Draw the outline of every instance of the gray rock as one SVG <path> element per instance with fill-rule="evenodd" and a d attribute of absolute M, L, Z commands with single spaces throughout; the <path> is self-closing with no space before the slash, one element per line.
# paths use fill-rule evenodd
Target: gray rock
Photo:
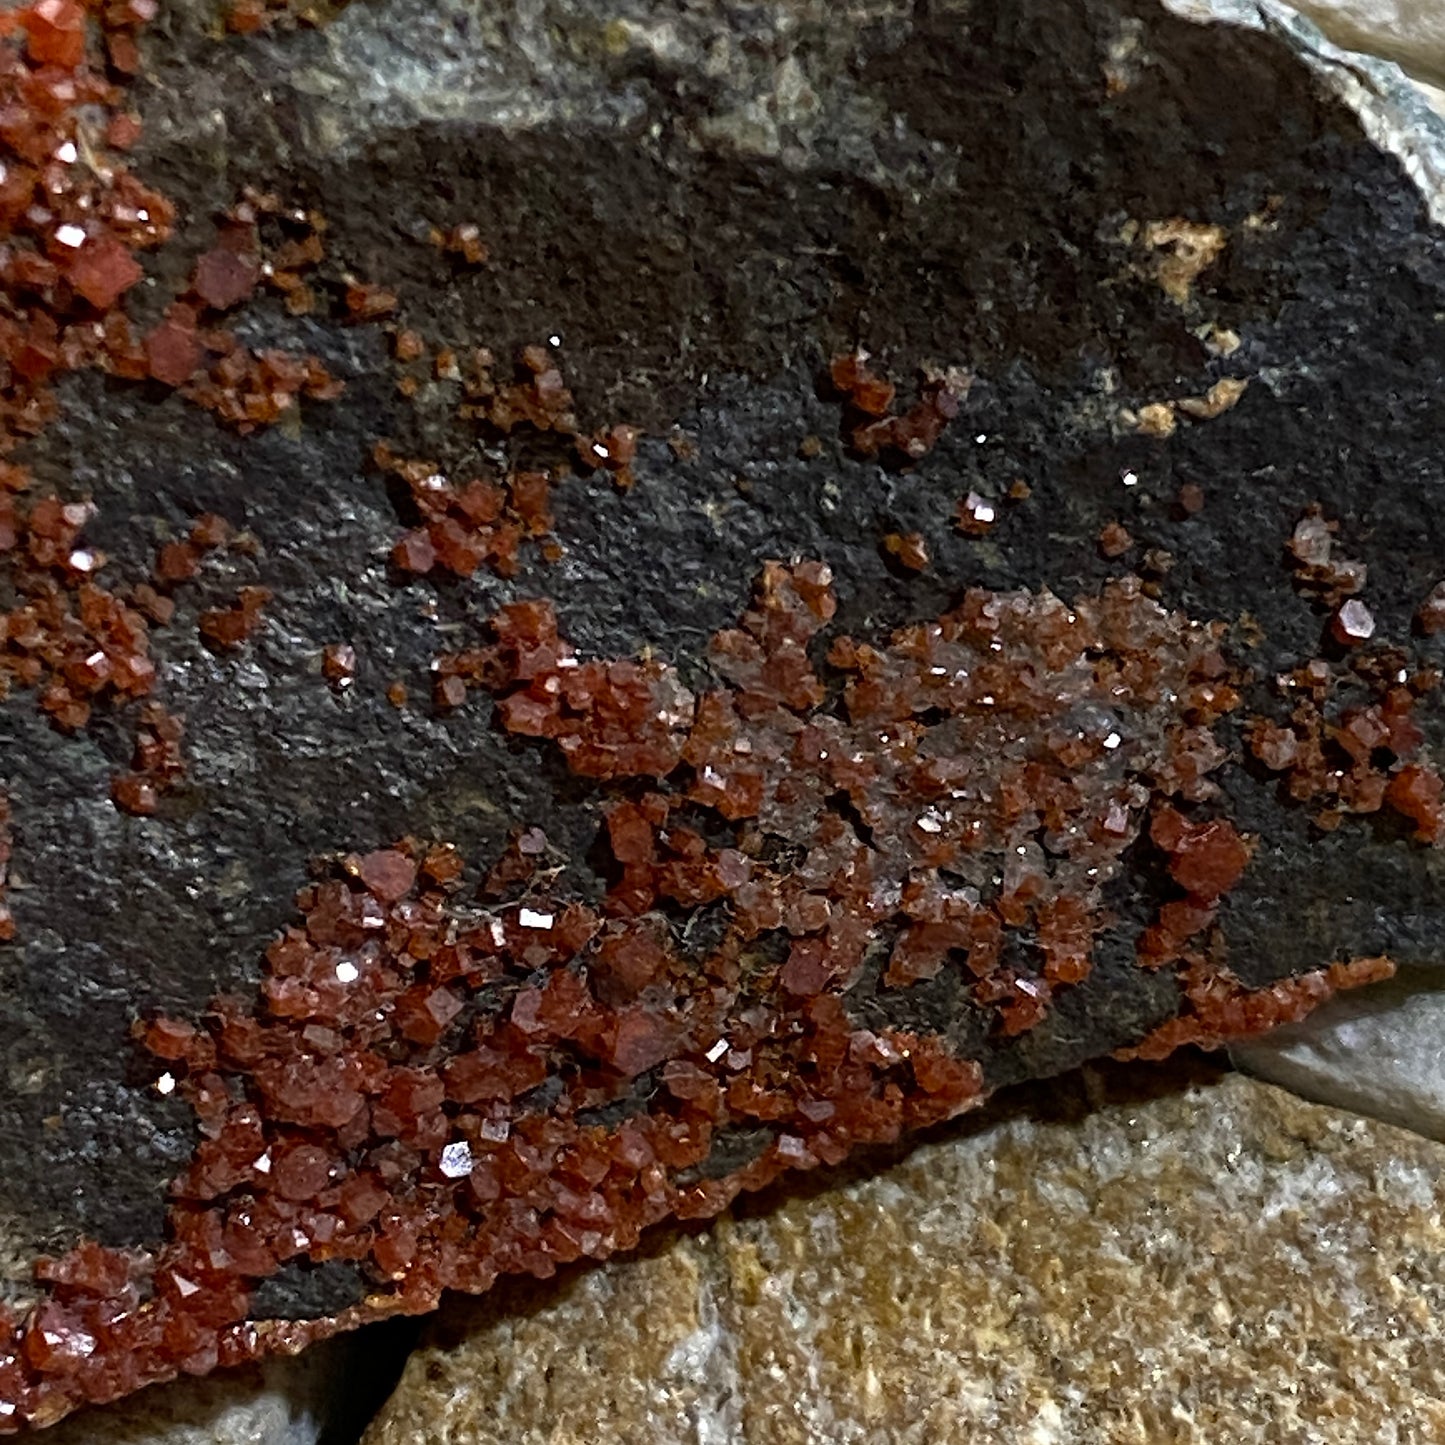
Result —
<path fill-rule="evenodd" d="M 1437 975 L 1407 970 L 1388 983 L 1359 996 L 1336 998 L 1304 1022 L 1232 1047 L 1231 1056 L 1241 1068 L 1316 1101 L 1352 1109 L 1445 1141 L 1445 989 Z"/>
<path fill-rule="evenodd" d="M 1310 16 L 1337 45 L 1389 58 L 1426 80 L 1445 81 L 1445 11 L 1436 0 L 1293 0 L 1297 9 Z"/>

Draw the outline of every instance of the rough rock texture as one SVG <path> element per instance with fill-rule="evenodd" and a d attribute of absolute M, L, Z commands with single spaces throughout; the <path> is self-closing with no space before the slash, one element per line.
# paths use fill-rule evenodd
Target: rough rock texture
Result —
<path fill-rule="evenodd" d="M 399 1388 L 366 1437 L 366 1445 L 496 1445 L 579 1439 L 640 1445 L 968 1441 L 1069 1445 L 1306 1441 L 1329 1445 L 1437 1439 L 1445 1429 L 1441 1321 L 1445 1300 L 1445 1151 L 1402 1131 L 1300 1101 L 1244 1077 L 1142 1075 L 1075 1075 L 954 1137 L 935 1140 L 871 1179 L 835 1181 L 775 1207 L 725 1219 L 709 1237 L 675 1237 L 645 1256 L 492 1301 L 449 1305 L 409 1364 Z"/>
<path fill-rule="evenodd" d="M 1354 1003 L 1342 1001 L 1269 1039 L 1239 1044 L 1231 1053 L 1240 1066 L 1316 1100 L 1357 1109 L 1440 1139 L 1445 1122 L 1441 1099 L 1445 1069 L 1437 992 L 1429 975 L 1409 970 L 1395 982 Z M 1434 196 L 1437 217 L 1445 176 L 1443 141 L 1415 115 L 1405 88 L 1366 56 L 1397 60 L 1414 76 L 1417 90 L 1437 113 L 1445 114 L 1445 91 L 1429 81 L 1445 79 L 1445 31 L 1438 6 L 1336 2 L 1293 6 L 1314 20 L 1341 51 L 1318 45 L 1300 32 L 1305 50 L 1333 87 L 1367 111 L 1378 104 L 1377 134 L 1394 136 L 1394 146 L 1426 193 Z M 1279 22 L 1284 6 L 1191 5 L 1181 0 L 1172 8 L 1205 20 L 1212 11 L 1242 23 Z"/>
<path fill-rule="evenodd" d="M 131 1035 L 138 1016 L 198 1020 L 218 990 L 254 1009 L 266 945 L 291 922 L 312 860 L 369 854 L 405 835 L 456 843 L 476 882 L 518 830 L 546 830 L 549 884 L 566 901 L 602 906 L 623 860 L 604 835 L 603 813 L 651 787 L 641 773 L 581 776 L 524 726 L 525 685 L 500 706 L 435 661 L 479 641 L 499 605 L 545 595 L 581 658 L 642 660 L 673 698 L 721 685 L 712 637 L 738 620 L 765 559 L 809 558 L 831 570 L 839 609 L 831 630 L 871 644 L 945 613 L 965 587 L 1086 598 L 1131 572 L 1175 615 L 1227 626 L 1226 660 L 1181 725 L 1217 728 L 1178 813 L 1148 792 L 1129 816 L 1086 977 L 1012 1035 L 956 955 L 911 989 L 878 985 L 902 922 L 881 918 L 848 1017 L 976 1053 L 986 1089 L 1149 1040 L 1150 1048 L 1285 1016 L 1301 998 L 1274 985 L 1357 955 L 1432 965 L 1445 917 L 1435 753 L 1445 729 L 1433 688 L 1445 641 L 1414 622 L 1445 554 L 1439 456 L 1445 249 L 1408 177 L 1273 35 L 1191 25 L 1144 5 L 954 4 L 443 4 L 352 5 L 325 27 L 219 39 L 207 10 L 176 7 L 142 37 L 135 169 L 180 205 L 177 233 L 127 303 L 145 328 L 182 289 L 222 312 L 256 279 L 212 219 L 252 185 L 274 250 L 302 207 L 326 220 L 309 304 L 285 305 L 278 285 L 227 318 L 240 346 L 311 352 L 347 390 L 237 354 L 198 382 L 174 312 L 128 374 L 76 371 L 59 383 L 59 416 L 23 451 L 38 486 L 98 507 L 63 564 L 123 590 L 173 568 L 175 613 L 152 634 L 158 694 L 186 731 L 124 703 L 77 721 L 73 702 L 17 685 L 0 705 L 0 776 L 13 836 L 0 967 L 0 1209 L 7 1294 L 28 1301 L 32 1260 L 90 1235 L 108 1246 L 156 1246 L 168 1226 L 166 1183 L 195 1162 L 199 1061 L 181 1086 Z M 631 462 L 560 481 L 551 500 L 558 556 L 541 537 L 516 543 L 516 569 L 471 569 L 456 510 L 496 500 L 485 488 L 425 511 L 431 473 L 395 459 L 428 456 L 454 478 L 505 475 L 517 516 L 523 477 L 598 453 L 561 430 L 460 415 L 457 351 L 486 344 L 501 360 L 543 342 L 560 358 L 586 438 L 598 431 Z M 244 1322 L 324 1319 L 372 1292 L 377 1310 L 426 1301 L 436 1283 L 390 1239 L 385 1270 L 335 1256 L 333 1202 L 270 1236 L 298 1254 L 279 1272 L 193 1240 L 220 1276 L 207 1290 L 240 1353 L 260 1345 Z M 270 1134 L 210 1196 L 243 1214 L 256 1196 L 299 1206 L 364 1159 L 412 1120 L 394 1107 L 374 1135 L 303 1141 L 271 1179 Z M 420 1200 L 462 1190 L 433 1137 L 363 1161 Z M 454 1025 L 494 1024 L 547 974 L 517 945 Z M 731 915 L 670 899 L 653 910 L 675 957 L 703 958 Z M 1026 906 L 984 976 L 1036 1000 L 1042 950 Z M 792 671 L 821 668 L 799 711 L 833 714 L 863 652 L 826 664 L 790 637 Z M 381 1013 L 384 1066 L 437 1046 L 452 1020 Z M 824 378 L 861 343 L 903 397 L 879 432 L 875 390 Z M 779 988 L 782 954 L 813 933 L 805 910 L 745 961 L 760 992 Z M 84 1368 L 67 1325 L 29 1338 L 50 1382 Z M 784 1136 L 760 1129 L 721 1132 L 712 1174 L 726 1175 Z M 638 1082 L 585 1124 L 605 1131 L 659 1096 L 634 1050 Z M 742 829 L 709 814 L 677 832 L 679 849 L 724 850 Z M 877 852 L 857 803 L 823 797 L 838 836 Z M 166 1345 L 168 1361 L 205 1365 L 211 1322 Z M 785 830 L 749 843 L 783 877 L 797 862 Z M 1170 948 L 1197 936 L 1214 973 L 1176 975 Z M 191 556 L 181 538 L 222 516 L 232 541 Z M 108 274 L 80 276 L 95 296 L 139 275 L 112 254 Z M 408 909 L 387 878 L 344 887 L 361 920 L 367 888 Z M 1068 723 L 1104 750 L 1120 746 L 1092 710 Z M 519 1107 L 535 1121 L 559 1100 L 555 1077 Z M 1022 873 L 1062 845 L 1041 822 Z M 944 706 L 922 709 L 919 729 L 952 721 Z"/>
<path fill-rule="evenodd" d="M 1394 60 L 1413 73 L 1438 83 L 1445 79 L 1445 14 L 1433 0 L 1297 0 L 1295 7 L 1312 18 L 1335 44 Z"/>
<path fill-rule="evenodd" d="M 1249 1072 L 1317 1101 L 1348 1108 L 1445 1140 L 1445 997 L 1435 976 L 1406 971 L 1367 996 L 1332 1001 L 1304 1023 L 1289 1026 L 1268 1037 L 1237 1045 L 1230 1051 L 1235 1062 Z"/>

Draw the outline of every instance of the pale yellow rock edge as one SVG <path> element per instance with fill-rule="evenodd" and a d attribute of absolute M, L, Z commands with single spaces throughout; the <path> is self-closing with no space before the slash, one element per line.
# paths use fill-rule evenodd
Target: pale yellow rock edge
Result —
<path fill-rule="evenodd" d="M 923 1147 L 879 1175 L 786 1203 L 762 1217 L 724 1219 L 709 1235 L 675 1237 L 648 1256 L 573 1275 L 527 1302 L 515 1295 L 452 1307 L 416 1356 L 364 1445 L 673 1445 L 846 1445 L 850 1442 L 991 1445 L 1183 1445 L 1387 1445 L 1445 1440 L 1445 1147 L 1378 1123 L 1304 1102 L 1245 1076 L 1199 1077 L 1168 1095 L 1145 1100 L 1115 1073 L 1062 1083 L 1075 1118 L 1040 1123 L 1020 1111 Z M 1086 1106 L 1083 1090 L 1106 1093 L 1104 1078 L 1137 1093 Z"/>

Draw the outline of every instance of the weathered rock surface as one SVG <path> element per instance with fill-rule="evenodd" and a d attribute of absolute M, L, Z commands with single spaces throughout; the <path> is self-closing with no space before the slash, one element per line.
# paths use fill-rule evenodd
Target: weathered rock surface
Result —
<path fill-rule="evenodd" d="M 1411 1134 L 1302 1101 L 1244 1077 L 1109 1075 L 1074 1076 L 951 1138 L 932 1141 L 872 1178 L 835 1181 L 771 1208 L 728 1217 L 707 1237 L 674 1237 L 643 1256 L 489 1301 L 451 1303 L 430 1330 L 365 1445 L 517 1445 L 578 1439 L 633 1445 L 976 1441 L 1076 1445 L 1308 1441 L 1329 1445 L 1437 1439 L 1444 1430 L 1445 1150 Z"/>

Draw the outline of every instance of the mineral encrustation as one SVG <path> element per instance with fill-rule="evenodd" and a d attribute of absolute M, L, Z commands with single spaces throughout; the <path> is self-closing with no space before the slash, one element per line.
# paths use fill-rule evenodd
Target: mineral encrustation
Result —
<path fill-rule="evenodd" d="M 1132 3 L 676 7 L 649 0 L 363 7 L 41 0 L 0 15 L 0 1249 L 0 1433 L 439 1299 L 631 1248 L 654 1222 L 714 1215 L 743 1191 L 969 1110 L 996 1088 L 1104 1055 L 1152 1058 L 1265 1030 L 1430 954 L 1445 924 L 1440 431 L 1445 245 L 1412 181 L 1274 36 L 1194 25 Z"/>

